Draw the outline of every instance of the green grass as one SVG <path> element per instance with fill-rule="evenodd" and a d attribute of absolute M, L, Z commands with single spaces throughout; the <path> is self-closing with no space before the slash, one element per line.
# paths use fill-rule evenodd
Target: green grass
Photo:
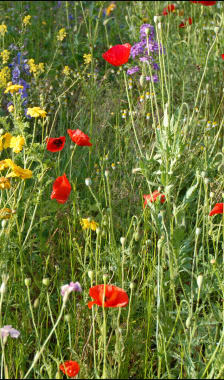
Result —
<path fill-rule="evenodd" d="M 215 204 L 223 202 L 224 193 L 223 74 L 223 2 L 208 7 L 185 1 L 176 1 L 176 12 L 161 16 L 167 2 L 139 1 L 116 2 L 116 7 L 107 17 L 104 12 L 111 2 L 55 2 L 11 2 L 0 2 L 0 23 L 8 26 L 5 35 L 0 34 L 0 51 L 10 50 L 10 60 L 4 65 L 0 57 L 1 69 L 13 61 L 18 52 L 26 52 L 24 59 L 34 59 L 35 64 L 44 63 L 44 72 L 37 75 L 21 73 L 21 77 L 29 83 L 27 107 L 39 106 L 47 112 L 46 119 L 25 118 L 21 97 L 4 94 L 6 84 L 0 75 L 1 100 L 0 121 L 1 136 L 7 132 L 25 137 L 26 143 L 20 153 L 13 153 L 11 148 L 1 150 L 1 160 L 9 158 L 23 168 L 28 168 L 34 172 L 31 179 L 11 178 L 11 189 L 0 189 L 0 209 L 7 208 L 15 211 L 11 218 L 0 222 L 0 269 L 6 288 L 1 287 L 0 310 L 0 327 L 10 325 L 20 331 L 18 339 L 9 338 L 1 344 L 1 378 L 64 378 L 58 366 L 66 360 L 76 360 L 80 366 L 79 378 L 222 378 L 224 374 L 223 356 L 224 286 L 223 266 L 224 260 L 224 215 L 208 216 Z M 132 59 L 122 67 L 113 67 L 102 59 L 102 53 L 112 46 L 129 42 L 132 46 L 139 41 L 140 26 L 146 22 L 155 27 L 155 40 L 163 45 L 163 53 L 155 55 L 159 68 L 159 83 L 145 82 L 139 73 L 133 74 L 131 89 L 127 69 L 139 65 L 144 75 L 151 75 L 149 66 Z M 88 307 L 90 287 L 102 283 L 112 284 L 122 288 L 129 294 L 129 304 L 122 308 Z M 50 198 L 54 180 L 65 173 L 73 189 L 66 203 L 62 204 Z M 77 146 L 70 139 L 66 129 L 79 129 L 90 136 L 92 147 Z M 46 150 L 46 137 L 66 136 L 65 148 L 60 152 L 53 153 Z M 63 304 L 60 287 L 72 281 L 81 283 L 82 293 L 71 293 Z M 143 196 L 156 190 L 165 195 L 166 203 L 154 202 L 144 208 Z M 91 218 L 99 224 L 96 231 L 82 230 L 81 218 Z M 65 28 L 67 35 L 63 41 L 57 41 L 58 30 Z M 179 24 L 192 16 L 193 24 L 179 29 Z M 84 65 L 83 54 L 92 54 L 92 63 Z M 26 14 L 31 16 L 30 25 L 21 27 Z M 12 99 L 16 111 L 8 113 L 7 104 Z M 66 65 L 72 70 L 67 77 L 62 71 Z M 86 187 L 85 178 L 91 178 L 91 185 Z M 203 276 L 202 285 L 197 281 Z M 0 176 L 8 174 L 5 169 Z"/>

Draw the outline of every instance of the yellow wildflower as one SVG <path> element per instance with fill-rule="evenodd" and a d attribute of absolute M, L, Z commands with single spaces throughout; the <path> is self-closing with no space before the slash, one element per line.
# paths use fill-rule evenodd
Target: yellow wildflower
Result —
<path fill-rule="evenodd" d="M 7 66 L 3 67 L 0 71 L 0 88 L 5 88 L 10 77 L 10 69 Z"/>
<path fill-rule="evenodd" d="M 32 176 L 32 171 L 28 169 L 24 169 L 19 166 L 18 166 L 10 159 L 6 159 L 2 161 L 0 161 L 0 170 L 2 170 L 6 168 L 11 168 L 12 170 L 13 171 L 6 175 L 7 179 L 9 177 L 19 177 L 23 179 L 31 178 Z"/>
<path fill-rule="evenodd" d="M 3 37 L 7 31 L 7 26 L 5 24 L 1 24 L 0 27 L 0 33 Z"/>
<path fill-rule="evenodd" d="M 46 118 L 46 111 L 43 110 L 39 107 L 34 107 L 32 108 L 28 108 L 27 111 L 27 115 L 28 115 L 35 118 L 40 117 L 44 118 L 45 116 Z"/>
<path fill-rule="evenodd" d="M 42 23 L 42 25 L 46 25 L 46 21 L 43 20 Z"/>
<path fill-rule="evenodd" d="M 33 60 L 32 58 L 28 60 L 28 64 L 30 68 L 30 72 L 35 74 L 38 75 L 44 72 L 44 63 L 35 64 L 34 59 Z"/>
<path fill-rule="evenodd" d="M 80 224 L 81 222 L 81 225 L 84 231 L 86 229 L 92 229 L 90 230 L 96 231 L 97 226 L 98 228 L 98 223 L 96 223 L 93 219 L 92 221 L 88 219 L 82 218 Z"/>
<path fill-rule="evenodd" d="M 63 41 L 67 34 L 65 28 L 61 28 L 58 32 L 57 39 L 59 41 Z"/>
<path fill-rule="evenodd" d="M 92 59 L 92 55 L 90 54 L 84 54 L 83 57 L 85 66 L 86 65 L 87 65 L 91 63 Z"/>
<path fill-rule="evenodd" d="M 70 74 L 71 70 L 69 67 L 70 66 L 65 66 L 62 72 L 64 75 L 68 76 Z"/>
<path fill-rule="evenodd" d="M 0 209 L 0 219 L 10 219 L 12 215 L 12 210 L 11 210 L 8 208 L 2 208 L 4 209 Z"/>
<path fill-rule="evenodd" d="M 7 63 L 9 59 L 10 53 L 9 51 L 5 49 L 5 51 L 4 49 L 1 53 L 2 60 L 4 65 L 5 64 Z"/>
<path fill-rule="evenodd" d="M 30 21 L 31 17 L 32 16 L 28 15 L 24 17 L 23 22 L 23 23 L 25 26 L 30 25 Z"/>
<path fill-rule="evenodd" d="M 14 106 L 13 105 L 9 105 L 7 109 L 8 109 L 8 113 L 9 111 L 10 113 L 14 111 Z"/>
<path fill-rule="evenodd" d="M 18 153 L 23 149 L 23 145 L 25 144 L 25 140 L 24 137 L 20 136 L 14 137 L 13 135 L 10 141 L 10 148 L 14 149 L 13 150 L 13 152 Z"/>
<path fill-rule="evenodd" d="M 109 16 L 112 11 L 116 8 L 116 4 L 114 3 L 112 3 L 107 7 L 105 13 L 106 11 L 106 16 Z"/>
<path fill-rule="evenodd" d="M 10 182 L 6 177 L 0 177 L 0 189 L 9 189 L 11 187 Z"/>
<path fill-rule="evenodd" d="M 6 148 L 10 147 L 10 143 L 12 136 L 8 131 L 7 133 L 6 133 L 0 137 L 0 141 L 4 142 L 3 143 L 3 146 L 1 146 L 5 149 L 8 149 Z"/>
<path fill-rule="evenodd" d="M 23 89 L 23 86 L 16 84 L 12 85 L 9 85 L 4 92 L 5 93 L 11 92 L 10 93 L 12 94 L 17 92 L 21 89 Z"/>

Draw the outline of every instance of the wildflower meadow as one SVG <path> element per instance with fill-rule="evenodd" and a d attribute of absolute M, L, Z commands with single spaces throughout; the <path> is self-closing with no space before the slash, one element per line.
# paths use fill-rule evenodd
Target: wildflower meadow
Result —
<path fill-rule="evenodd" d="M 224 1 L 37 1 L 0 1 L 0 296 L 0 379 L 64 379 L 68 378 L 101 379 L 219 379 L 224 377 L 224 65 Z"/>

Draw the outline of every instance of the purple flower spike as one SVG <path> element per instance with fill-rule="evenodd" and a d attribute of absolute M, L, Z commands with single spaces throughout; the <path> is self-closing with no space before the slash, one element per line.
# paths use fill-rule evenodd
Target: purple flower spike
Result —
<path fill-rule="evenodd" d="M 137 66 L 136 66 L 132 68 L 127 70 L 127 74 L 129 75 L 133 75 L 135 73 L 139 71 L 139 67 Z"/>
<path fill-rule="evenodd" d="M 18 338 L 20 334 L 20 332 L 19 331 L 13 328 L 12 327 L 11 325 L 7 325 L 2 328 L 0 328 L 0 335 L 2 338 L 7 337 L 10 335 L 13 338 Z"/>
<path fill-rule="evenodd" d="M 78 292 L 82 292 L 82 290 L 81 286 L 79 282 L 73 283 L 75 282 L 70 282 L 69 286 L 68 284 L 61 286 L 61 294 L 63 298 L 68 292 L 68 294 L 74 291 Z"/>

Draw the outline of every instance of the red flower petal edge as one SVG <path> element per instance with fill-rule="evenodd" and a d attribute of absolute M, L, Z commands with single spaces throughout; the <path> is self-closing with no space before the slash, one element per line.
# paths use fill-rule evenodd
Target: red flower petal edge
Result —
<path fill-rule="evenodd" d="M 114 66 L 120 66 L 128 62 L 128 60 L 130 55 L 131 45 L 128 43 L 121 45 L 119 44 L 112 47 L 106 52 L 102 54 L 102 56 L 106 61 Z"/>
<path fill-rule="evenodd" d="M 224 54 L 222 54 L 221 57 L 224 61 Z"/>
<path fill-rule="evenodd" d="M 124 307 L 128 305 L 129 299 L 127 294 L 123 289 L 113 285 L 108 285 L 100 284 L 102 285 L 97 285 L 89 289 L 89 295 L 95 300 L 88 303 L 88 307 L 91 309 L 94 304 L 99 305 L 97 306 L 102 306 L 103 303 L 104 289 L 105 286 L 105 292 L 104 307 Z"/>
<path fill-rule="evenodd" d="M 92 145 L 89 140 L 90 140 L 90 137 L 84 133 L 80 130 L 78 129 L 74 130 L 68 129 L 67 132 L 68 133 L 70 137 L 73 142 L 80 146 L 92 146 Z"/>
<path fill-rule="evenodd" d="M 54 138 L 48 138 L 46 139 L 47 145 L 47 150 L 53 152 L 61 151 L 64 147 L 66 139 L 65 136 L 60 136 L 62 137 Z"/>
<path fill-rule="evenodd" d="M 78 374 L 80 370 L 80 366 L 79 365 L 76 361 L 68 360 L 59 366 L 60 370 L 66 375 L 70 377 L 74 377 Z"/>
<path fill-rule="evenodd" d="M 58 203 L 64 204 L 67 201 L 70 194 L 72 188 L 66 176 L 66 174 L 63 174 L 63 176 L 59 176 L 55 181 L 53 184 L 53 190 L 51 195 L 51 199 L 56 199 Z"/>
<path fill-rule="evenodd" d="M 168 6 L 163 9 L 163 15 L 169 15 L 167 14 L 175 11 L 175 5 L 173 4 L 169 4 Z"/>
<path fill-rule="evenodd" d="M 216 203 L 216 204 L 209 214 L 209 216 L 211 216 L 217 214 L 223 214 L 223 205 L 224 203 Z"/>
<path fill-rule="evenodd" d="M 192 25 L 192 19 L 190 16 L 187 21 L 186 19 L 184 23 L 183 21 L 179 26 L 181 28 L 185 27 L 186 25 L 187 27 L 187 23 L 190 25 Z"/>
<path fill-rule="evenodd" d="M 157 198 L 157 197 L 161 196 L 160 201 L 162 203 L 166 202 L 165 201 L 165 195 L 158 192 L 158 190 L 156 190 L 151 194 L 153 195 L 149 194 L 145 195 L 144 193 L 143 198 L 145 199 L 144 206 L 145 208 L 146 206 L 148 202 L 148 201 L 153 202 L 155 202 Z"/>
<path fill-rule="evenodd" d="M 215 5 L 217 1 L 191 1 L 189 2 L 195 3 L 199 3 L 206 6 L 210 6 Z"/>

